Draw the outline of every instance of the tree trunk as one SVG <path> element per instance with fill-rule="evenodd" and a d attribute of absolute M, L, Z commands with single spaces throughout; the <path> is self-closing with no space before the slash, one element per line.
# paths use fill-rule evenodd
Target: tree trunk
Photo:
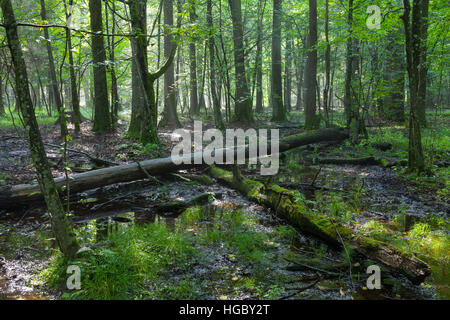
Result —
<path fill-rule="evenodd" d="M 189 43 L 189 49 L 190 71 L 190 112 L 191 116 L 198 116 L 199 114 L 198 92 L 197 77 L 197 67 L 196 46 L 194 41 Z M 190 8 L 189 7 L 190 22 L 192 25 L 196 23 L 197 17 L 195 11 L 195 1 L 189 0 L 189 4 Z"/>
<path fill-rule="evenodd" d="M 102 8 L 101 0 L 89 0 L 89 5 L 91 29 L 95 34 L 91 36 L 92 41 L 91 42 L 93 61 L 94 89 L 94 107 L 95 109 L 93 131 L 100 132 L 110 131 L 111 127 L 111 118 L 109 108 L 108 94 L 106 68 L 105 64 L 106 58 L 106 54 L 103 37 Z"/>
<path fill-rule="evenodd" d="M 55 66 L 51 44 L 49 34 L 48 28 L 44 28 L 44 36 L 46 41 L 46 45 L 48 57 L 49 65 L 49 71 L 51 80 L 53 97 L 55 102 L 59 117 L 58 120 L 60 124 L 60 131 L 61 137 L 65 137 L 68 134 L 64 112 L 63 103 L 62 105 L 61 95 L 56 75 L 56 71 Z M 41 8 L 41 17 L 43 20 L 47 20 L 46 8 L 45 7 L 45 0 L 40 0 Z"/>
<path fill-rule="evenodd" d="M 7 35 L 8 45 L 10 50 L 15 72 L 16 84 L 16 88 L 21 107 L 21 111 L 28 137 L 31 155 L 36 172 L 41 192 L 46 202 L 50 214 L 52 229 L 60 249 L 66 258 L 70 259 L 74 257 L 79 248 L 76 239 L 73 233 L 71 225 L 67 218 L 60 200 L 51 172 L 48 162 L 31 100 L 28 84 L 28 76 L 20 42 L 18 36 L 17 27 L 12 6 L 10 0 L 0 0 Z"/>
<path fill-rule="evenodd" d="M 224 131 L 225 127 L 222 116 L 221 109 L 220 98 L 217 91 L 217 84 L 216 80 L 217 72 L 215 65 L 215 51 L 214 36 L 212 33 L 213 27 L 212 4 L 212 0 L 207 0 L 207 19 L 208 27 L 211 31 L 208 41 L 209 46 L 210 64 L 210 87 L 211 91 L 214 114 L 215 124 L 218 129 Z"/>
<path fill-rule="evenodd" d="M 282 0 L 274 0 L 273 17 L 272 49 L 272 75 L 271 79 L 272 83 L 271 99 L 272 107 L 272 121 L 282 122 L 287 120 L 286 115 L 286 110 L 283 104 L 283 100 L 282 85 L 283 84 L 282 77 L 281 48 L 281 27 L 282 5 Z"/>
<path fill-rule="evenodd" d="M 421 78 L 424 73 L 423 68 L 426 68 L 425 64 L 427 31 L 428 25 L 428 12 L 429 0 L 414 0 L 411 18 L 411 8 L 409 0 L 404 0 L 404 13 L 402 17 L 405 29 L 405 43 L 407 62 L 407 66 L 409 78 L 410 98 L 409 131 L 409 154 L 408 161 L 410 170 L 420 172 L 424 171 L 425 167 L 421 137 L 420 105 L 424 102 L 422 94 L 423 92 Z"/>
<path fill-rule="evenodd" d="M 317 0 L 309 0 L 309 33 L 307 42 L 308 44 L 307 49 L 308 47 L 307 59 L 305 69 L 305 84 L 306 88 L 305 101 L 305 129 L 313 129 L 319 126 L 316 115 L 316 99 L 317 77 L 317 6 Z"/>
<path fill-rule="evenodd" d="M 326 128 L 330 126 L 328 101 L 328 97 L 330 88 L 330 54 L 329 31 L 329 2 L 330 1 L 326 0 L 325 24 L 325 36 L 326 40 L 325 61 L 325 70 L 326 68 L 325 75 L 325 85 L 323 93 L 324 105 L 323 103 L 324 111 L 324 117 Z"/>
<path fill-rule="evenodd" d="M 73 115 L 73 120 L 75 131 L 75 133 L 79 133 L 80 129 L 81 116 L 80 109 L 80 104 L 79 100 L 78 89 L 75 72 L 74 62 L 72 48 L 72 41 L 70 29 L 66 29 L 66 36 L 68 48 L 69 58 L 70 79 L 71 85 L 71 95 Z M 71 25 L 68 22 L 72 20 L 72 14 L 73 0 L 69 0 L 69 8 L 67 8 L 66 2 L 64 2 L 66 14 L 66 21 L 69 26 Z"/>
<path fill-rule="evenodd" d="M 384 75 L 384 83 L 389 92 L 383 99 L 383 110 L 382 114 L 384 119 L 401 123 L 405 122 L 404 109 L 404 103 L 405 97 L 404 93 L 405 85 L 405 67 L 403 46 L 396 44 L 399 40 L 402 31 L 401 29 L 396 32 L 392 32 L 388 34 L 387 39 L 386 55 Z"/>
<path fill-rule="evenodd" d="M 181 125 L 178 119 L 176 102 L 175 87 L 174 67 L 172 63 L 168 68 L 164 75 L 164 111 L 160 126 L 180 127 Z M 164 4 L 164 24 L 166 28 L 164 38 L 164 56 L 167 61 L 172 51 L 172 47 L 175 46 L 171 29 L 173 28 L 173 0 L 163 0 Z"/>
<path fill-rule="evenodd" d="M 247 80 L 245 65 L 245 59 L 243 43 L 243 27 L 242 23 L 241 0 L 228 0 L 230 8 L 233 27 L 234 57 L 235 73 L 236 79 L 235 83 L 236 87 L 235 100 L 235 115 L 237 121 L 248 122 L 253 122 L 252 108 L 251 101 L 251 96 Z"/>

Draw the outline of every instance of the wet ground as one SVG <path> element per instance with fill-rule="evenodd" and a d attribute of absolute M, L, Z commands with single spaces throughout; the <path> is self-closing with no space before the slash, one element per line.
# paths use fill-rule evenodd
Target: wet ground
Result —
<path fill-rule="evenodd" d="M 253 299 L 257 298 L 292 299 L 439 299 L 439 292 L 433 284 L 415 286 L 401 276 L 389 273 L 383 276 L 383 290 L 367 290 L 364 266 L 374 263 L 363 259 L 351 261 L 352 274 L 347 267 L 342 268 L 342 253 L 294 230 L 294 238 L 277 238 L 272 236 L 283 222 L 273 216 L 270 210 L 250 202 L 238 193 L 222 185 L 206 186 L 187 182 L 174 178 L 163 186 L 144 181 L 115 185 L 86 192 L 71 199 L 71 207 L 76 228 L 81 228 L 94 221 L 107 226 L 106 233 L 135 224 L 164 223 L 173 228 L 194 236 L 213 226 L 223 226 L 223 212 L 238 210 L 251 221 L 251 231 L 267 235 L 269 241 L 264 245 L 268 255 L 256 263 L 240 260 L 234 250 L 220 244 L 209 246 L 196 243 L 197 249 L 202 251 L 205 259 L 190 269 L 188 275 L 199 281 L 199 299 Z M 314 199 L 316 191 L 302 188 L 308 184 L 324 188 L 319 192 L 350 193 L 354 199 L 356 193 L 359 197 L 360 223 L 372 218 L 388 222 L 402 211 L 415 222 L 432 214 L 448 220 L 449 203 L 437 198 L 430 190 L 413 188 L 392 170 L 376 166 L 316 166 L 309 156 L 318 150 L 305 148 L 298 152 L 289 153 L 285 165 L 295 163 L 300 167 L 283 169 L 275 182 L 288 185 L 290 189 L 298 189 L 305 193 L 307 199 Z M 50 235 L 49 221 L 43 208 L 34 206 L 19 212 L 0 211 L 0 299 L 58 299 L 62 292 L 54 292 L 35 280 L 35 274 L 46 268 L 50 254 L 56 245 Z M 165 217 L 152 210 L 160 204 L 172 200 L 186 200 L 205 192 L 211 192 L 216 195 L 215 200 L 200 209 L 209 213 L 195 226 L 185 224 L 181 217 Z M 33 172 L 31 167 L 27 169 L 29 158 L 25 145 L 20 145 L 15 138 L 0 141 L 2 173 L 8 174 L 7 183 L 30 182 Z M 85 139 L 70 147 L 80 148 L 87 143 L 87 149 L 93 156 L 106 158 L 116 161 L 129 161 L 130 150 L 119 150 L 117 141 L 113 147 L 114 155 L 96 148 Z M 256 276 L 261 288 L 265 288 L 266 292 L 248 287 L 247 279 L 252 279 Z M 87 162 L 85 156 L 73 155 L 71 161 L 80 163 L 80 167 Z M 307 261 L 307 268 L 292 268 L 292 261 Z M 177 281 L 179 274 L 175 271 L 168 275 L 167 281 Z M 323 270 L 322 266 L 327 264 L 341 266 L 336 270 Z M 244 175 L 256 177 L 255 170 L 243 170 Z M 60 157 L 57 151 L 53 156 L 49 150 L 50 157 Z M 104 139 L 119 139 L 116 135 Z M 55 164 L 55 175 L 60 170 Z M 23 175 L 13 174 L 18 169 Z M 331 147 L 322 145 L 323 151 Z M 48 141 L 54 142 L 48 135 Z"/>

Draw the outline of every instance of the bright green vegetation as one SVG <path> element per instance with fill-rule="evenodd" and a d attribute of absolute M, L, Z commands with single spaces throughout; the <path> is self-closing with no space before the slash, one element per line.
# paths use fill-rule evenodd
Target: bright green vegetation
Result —
<path fill-rule="evenodd" d="M 283 242 L 288 244 L 294 239 L 296 232 L 289 226 L 276 226 L 271 233 L 256 230 L 261 227 L 257 220 L 240 211 L 226 209 L 222 210 L 212 209 L 208 207 L 192 207 L 185 212 L 176 223 L 176 230 L 171 230 L 163 221 L 143 226 L 134 225 L 121 227 L 109 234 L 105 240 L 94 245 L 97 236 L 97 230 L 92 222 L 78 229 L 78 238 L 81 242 L 94 244 L 84 251 L 81 258 L 68 262 L 56 250 L 48 266 L 35 279 L 36 284 L 42 282 L 53 288 L 64 288 L 66 276 L 65 270 L 70 263 L 80 266 L 82 275 L 82 288 L 74 293 L 65 292 L 61 298 L 73 299 L 196 299 L 210 295 L 220 298 L 225 294 L 245 292 L 267 299 L 276 297 L 285 292 L 270 277 L 267 271 L 273 258 L 273 253 Z M 208 264 L 213 255 L 222 256 L 231 262 L 210 270 L 206 278 L 202 279 L 192 273 L 192 268 L 199 264 L 206 268 L 212 268 Z M 239 269 L 248 268 L 248 264 L 253 264 L 251 276 L 239 275 Z M 222 278 L 227 280 L 223 283 Z"/>

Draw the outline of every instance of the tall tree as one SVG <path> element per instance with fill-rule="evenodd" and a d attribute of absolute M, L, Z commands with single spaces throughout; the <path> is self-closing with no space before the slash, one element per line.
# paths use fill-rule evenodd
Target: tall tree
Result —
<path fill-rule="evenodd" d="M 72 47 L 72 40 L 70 28 L 66 28 L 66 36 L 68 49 L 69 59 L 70 80 L 71 86 L 70 85 L 71 93 L 71 99 L 73 115 L 73 120 L 75 132 L 77 134 L 80 130 L 80 126 L 81 118 L 79 96 L 74 63 Z M 67 25 L 70 27 L 72 18 L 73 0 L 69 0 L 68 7 L 66 1 L 64 1 L 66 20 Z"/>
<path fill-rule="evenodd" d="M 209 48 L 210 68 L 210 88 L 212 97 L 212 101 L 214 113 L 215 124 L 218 129 L 224 131 L 225 127 L 222 116 L 219 95 L 217 91 L 217 80 L 216 82 L 217 71 L 215 65 L 215 48 L 213 28 L 214 28 L 213 24 L 212 5 L 212 0 L 207 0 L 207 22 L 209 30 L 209 35 L 208 44 Z"/>
<path fill-rule="evenodd" d="M 235 76 L 236 77 L 235 84 L 236 88 L 235 99 L 235 118 L 237 121 L 248 122 L 253 122 L 251 96 L 247 80 L 245 65 L 245 58 L 243 40 L 243 27 L 242 23 L 241 0 L 228 0 L 230 8 L 233 27 L 234 56 Z"/>
<path fill-rule="evenodd" d="M 347 40 L 346 65 L 345 90 L 344 99 L 344 107 L 347 119 L 347 124 L 350 129 L 350 138 L 353 143 L 358 143 L 360 133 L 365 133 L 365 128 L 364 119 L 361 118 L 360 113 L 359 99 L 357 90 L 356 81 L 357 77 L 360 76 L 359 71 L 359 40 L 354 36 L 353 23 L 353 11 L 354 9 L 353 0 L 349 0 L 348 18 L 349 36 Z"/>
<path fill-rule="evenodd" d="M 181 125 L 178 118 L 177 112 L 176 97 L 175 84 L 174 65 L 170 64 L 167 70 L 164 74 L 164 113 L 160 125 L 165 126 L 180 127 Z M 163 6 L 164 14 L 164 25 L 165 29 L 164 36 L 164 56 L 166 60 L 170 57 L 173 47 L 176 46 L 173 40 L 173 34 L 172 29 L 174 24 L 173 19 L 173 0 L 163 0 L 164 4 Z"/>
<path fill-rule="evenodd" d="M 51 43 L 48 28 L 44 28 L 44 35 L 46 42 L 46 46 L 48 58 L 49 68 L 49 72 L 51 80 L 51 86 L 54 99 L 53 101 L 55 102 L 59 117 L 60 131 L 61 137 L 65 137 L 68 133 L 67 128 L 63 105 L 61 97 L 61 94 L 57 79 L 55 65 Z M 42 20 L 47 21 L 47 15 L 46 8 L 44 0 L 40 0 L 41 10 L 41 16 Z"/>
<path fill-rule="evenodd" d="M 420 172 L 424 171 L 425 167 L 421 137 L 421 113 L 420 109 L 425 102 L 423 93 L 427 90 L 422 86 L 426 86 L 426 80 L 422 79 L 426 76 L 425 66 L 427 50 L 428 10 L 429 4 L 429 0 L 413 0 L 413 5 L 411 10 L 410 0 L 403 0 L 404 5 L 403 20 L 405 31 L 405 43 L 407 66 L 409 79 L 410 101 L 409 126 L 409 155 L 408 162 L 410 170 Z"/>
<path fill-rule="evenodd" d="M 257 45 L 255 61 L 255 68 L 256 76 L 255 74 L 256 96 L 256 104 L 255 109 L 257 113 L 261 113 L 263 110 L 263 105 L 262 70 L 263 66 L 262 64 L 263 42 L 262 40 L 263 36 L 263 20 L 266 4 L 266 0 L 258 0 L 258 15 L 257 38 Z"/>
<path fill-rule="evenodd" d="M 305 129 L 313 129 L 318 127 L 318 123 L 316 115 L 316 101 L 317 79 L 317 0 L 309 0 L 309 32 L 307 40 L 307 59 L 305 69 L 305 85 L 306 89 L 305 96 Z"/>
<path fill-rule="evenodd" d="M 194 41 L 189 42 L 189 49 L 190 71 L 190 113 L 193 117 L 199 115 L 198 87 L 197 82 L 197 64 L 196 49 L 196 45 Z M 197 16 L 195 11 L 196 5 L 196 0 L 189 0 L 189 10 L 190 22 L 192 25 L 196 23 Z"/>
<path fill-rule="evenodd" d="M 147 47 L 145 44 L 146 39 L 138 36 L 136 37 L 131 37 L 130 39 L 132 55 L 131 67 L 132 93 L 131 103 L 132 107 L 129 127 L 127 133 L 128 137 L 135 139 L 139 139 L 141 136 L 141 121 L 143 114 L 144 108 L 148 108 L 148 103 L 146 100 L 147 95 L 144 86 L 144 79 L 148 66 L 146 61 L 147 53 Z M 139 35 L 147 33 L 146 10 L 147 4 L 146 0 L 140 1 L 132 0 L 128 3 L 130 10 L 130 15 L 132 32 Z M 144 60 L 144 66 L 138 66 L 139 62 Z M 155 110 L 149 114 L 157 114 L 157 110 Z M 158 137 L 155 132 L 154 136 Z"/>
<path fill-rule="evenodd" d="M 10 0 L 0 0 L 1 9 L 2 9 L 8 44 L 11 54 L 15 75 L 17 96 L 20 102 L 20 109 L 27 132 L 30 150 L 34 167 L 36 168 L 37 177 L 40 187 L 45 199 L 50 215 L 52 229 L 60 249 L 67 259 L 73 258 L 78 250 L 78 244 L 72 230 L 72 227 L 64 211 L 55 183 L 53 179 L 36 118 L 31 100 L 27 70 L 17 30 L 17 25 Z"/>
<path fill-rule="evenodd" d="M 272 47 L 272 91 L 271 95 L 272 109 L 272 121 L 287 121 L 286 112 L 285 108 L 283 104 L 282 81 L 282 73 L 281 50 L 281 27 L 282 5 L 282 0 L 274 0 L 273 15 Z"/>
<path fill-rule="evenodd" d="M 387 36 L 387 43 L 385 57 L 385 66 L 383 74 L 384 79 L 384 83 L 388 91 L 383 100 L 382 105 L 382 118 L 400 123 L 405 122 L 404 108 L 405 94 L 404 96 L 405 84 L 405 69 L 404 48 L 399 42 L 399 41 L 403 32 L 401 29 L 396 32 L 390 32 Z"/>
<path fill-rule="evenodd" d="M 93 131 L 100 132 L 110 131 L 111 127 L 111 116 L 109 110 L 109 108 L 106 67 L 106 52 L 104 43 L 102 13 L 102 5 L 101 0 L 89 0 L 89 6 L 91 30 L 94 34 L 91 37 L 91 42 L 93 61 L 94 91 L 94 106 L 95 110 L 94 117 Z"/>
<path fill-rule="evenodd" d="M 330 127 L 329 114 L 328 98 L 330 87 L 330 53 L 329 30 L 329 0 L 326 0 L 325 9 L 325 38 L 326 42 L 325 57 L 325 84 L 323 92 L 323 96 L 324 102 L 323 106 L 324 110 L 324 118 L 326 127 Z"/>

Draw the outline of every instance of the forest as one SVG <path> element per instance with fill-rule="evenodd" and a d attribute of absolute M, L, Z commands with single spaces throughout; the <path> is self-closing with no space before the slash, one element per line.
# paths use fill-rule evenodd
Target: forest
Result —
<path fill-rule="evenodd" d="M 442 0 L 9 0 L 0 0 L 0 300 L 450 300 L 450 178 L 450 4 Z"/>

